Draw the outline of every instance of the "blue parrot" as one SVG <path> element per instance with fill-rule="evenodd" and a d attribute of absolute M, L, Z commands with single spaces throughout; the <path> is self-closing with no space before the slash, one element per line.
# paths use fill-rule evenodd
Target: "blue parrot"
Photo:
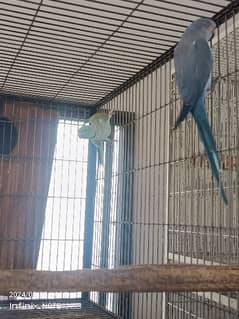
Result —
<path fill-rule="evenodd" d="M 176 74 L 176 80 L 183 106 L 175 124 L 175 130 L 190 112 L 196 122 L 201 140 L 203 144 L 211 166 L 212 172 L 220 188 L 220 191 L 224 202 L 227 206 L 228 202 L 220 177 L 220 161 L 218 156 L 215 142 L 205 109 L 205 98 L 210 91 L 211 81 L 211 75 L 213 60 L 211 50 L 208 43 L 212 38 L 216 28 L 216 24 L 212 19 L 206 18 L 199 18 L 188 27 L 174 50 L 174 58 Z"/>

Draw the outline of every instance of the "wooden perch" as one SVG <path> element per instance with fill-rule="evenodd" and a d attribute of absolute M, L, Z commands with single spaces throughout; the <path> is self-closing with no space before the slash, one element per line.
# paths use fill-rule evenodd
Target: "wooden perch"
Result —
<path fill-rule="evenodd" d="M 61 271 L 12 270 L 0 270 L 0 294 L 7 294 L 11 291 L 42 291 L 46 292 L 69 291 L 93 291 L 116 292 L 124 292 L 128 291 L 147 292 L 180 291 L 235 291 L 239 290 L 239 266 L 217 266 L 177 264 L 169 265 L 133 265 L 109 270 L 105 269 L 93 270 Z"/>

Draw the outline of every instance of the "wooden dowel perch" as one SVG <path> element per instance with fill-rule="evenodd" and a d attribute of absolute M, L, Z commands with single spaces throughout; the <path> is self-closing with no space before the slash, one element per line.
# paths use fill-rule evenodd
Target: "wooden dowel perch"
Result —
<path fill-rule="evenodd" d="M 124 292 L 128 291 L 147 292 L 180 291 L 234 291 L 239 290 L 239 266 L 218 266 L 175 264 L 171 265 L 136 265 L 121 267 L 116 269 L 112 269 L 65 271 L 47 271 L 25 270 L 0 270 L 0 294 L 7 294 L 11 291 L 42 291 L 46 292 L 69 291 L 93 291 L 116 292 Z"/>

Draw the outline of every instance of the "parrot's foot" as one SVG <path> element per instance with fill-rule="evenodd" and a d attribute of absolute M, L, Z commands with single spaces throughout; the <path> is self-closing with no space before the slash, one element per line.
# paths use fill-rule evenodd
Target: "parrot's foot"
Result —
<path fill-rule="evenodd" d="M 221 74 L 220 76 L 219 74 L 218 76 L 212 79 L 211 88 L 211 92 L 214 92 L 216 85 L 221 82 L 222 78 Z"/>
<path fill-rule="evenodd" d="M 104 141 L 110 144 L 111 144 L 116 140 L 113 140 L 109 138 L 105 138 Z"/>

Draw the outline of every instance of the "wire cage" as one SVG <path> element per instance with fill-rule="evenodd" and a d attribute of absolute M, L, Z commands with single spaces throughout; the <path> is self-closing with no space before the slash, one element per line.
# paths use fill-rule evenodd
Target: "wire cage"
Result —
<path fill-rule="evenodd" d="M 155 292 L 133 291 L 130 286 L 127 291 L 81 290 L 70 290 L 67 285 L 61 290 L 48 289 L 4 290 L 8 283 L 1 283 L 5 270 L 9 280 L 11 271 L 42 272 L 73 272 L 82 269 L 117 269 L 122 266 L 137 265 L 178 265 L 237 266 L 239 262 L 239 119 L 238 111 L 239 87 L 238 71 L 239 60 L 239 1 L 214 0 L 185 0 L 178 2 L 171 0 L 55 0 L 3 0 L 0 11 L 0 82 L 1 86 L 0 119 L 0 318 L 111 318 L 138 319 L 170 318 L 234 319 L 239 317 L 239 288 L 210 291 L 167 291 Z M 216 141 L 218 153 L 221 159 L 221 176 L 229 201 L 228 207 L 223 204 L 198 135 L 195 123 L 190 116 L 177 130 L 172 129 L 181 106 L 175 79 L 173 56 L 174 48 L 188 25 L 199 17 L 212 17 L 217 24 L 216 33 L 210 44 L 213 52 L 213 78 L 217 80 L 206 100 L 206 108 Z M 104 143 L 102 166 L 99 162 L 96 147 L 89 140 L 78 138 L 78 130 L 93 113 L 111 111 L 112 143 Z"/>

